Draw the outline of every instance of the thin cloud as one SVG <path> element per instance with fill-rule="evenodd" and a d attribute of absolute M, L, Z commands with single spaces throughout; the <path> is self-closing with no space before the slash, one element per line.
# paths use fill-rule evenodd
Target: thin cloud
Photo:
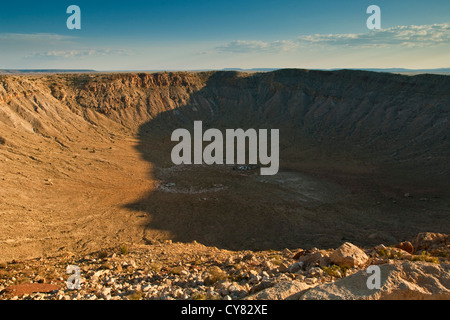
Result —
<path fill-rule="evenodd" d="M 256 41 L 250 41 L 238 40 L 229 43 L 223 46 L 217 47 L 216 50 L 220 52 L 237 53 L 262 52 L 276 52 L 289 51 L 299 46 L 295 42 L 286 40 L 270 42 Z"/>
<path fill-rule="evenodd" d="M 426 47 L 450 43 L 450 24 L 434 24 L 436 25 L 406 26 L 400 26 L 378 30 L 374 30 L 367 33 L 351 34 L 328 34 L 330 35 L 318 34 L 298 37 L 297 41 L 301 46 L 318 45 L 345 46 L 350 47 L 386 47 L 395 46 L 418 47 Z"/>
<path fill-rule="evenodd" d="M 6 42 L 29 43 L 54 43 L 69 42 L 74 41 L 77 37 L 56 34 L 50 33 L 33 33 L 29 34 L 17 33 L 0 33 L 0 42 Z"/>
<path fill-rule="evenodd" d="M 317 34 L 301 36 L 294 40 L 286 40 L 270 42 L 258 41 L 249 41 L 237 40 L 216 48 L 216 52 L 239 53 L 270 52 L 275 52 L 292 51 L 301 47 L 324 46 L 355 47 L 391 47 L 395 46 L 406 47 L 427 47 L 450 43 L 450 24 L 436 24 L 432 25 L 422 25 L 400 26 L 377 30 L 370 31 L 366 33 L 348 34 Z"/>
<path fill-rule="evenodd" d="M 87 57 L 125 56 L 131 55 L 129 50 L 104 48 L 98 48 L 88 49 L 81 43 L 79 37 L 48 33 L 32 33 L 28 34 L 20 33 L 0 33 L 0 51 L 7 52 L 21 52 L 24 59 L 69 59 Z"/>
<path fill-rule="evenodd" d="M 56 58 L 65 59 L 85 57 L 104 56 L 112 56 L 114 55 L 125 56 L 129 55 L 129 52 L 125 50 L 105 49 L 92 49 L 88 50 L 56 50 L 44 52 L 31 53 L 33 54 L 27 56 L 27 58 L 49 58 L 53 59 Z"/>

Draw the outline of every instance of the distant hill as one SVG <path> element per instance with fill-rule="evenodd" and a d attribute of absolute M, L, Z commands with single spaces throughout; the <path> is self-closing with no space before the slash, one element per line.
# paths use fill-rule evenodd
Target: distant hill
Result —
<path fill-rule="evenodd" d="M 450 68 L 426 69 L 415 69 L 393 68 L 363 68 L 359 69 L 355 68 L 337 68 L 333 69 L 311 69 L 309 70 L 326 71 L 355 70 L 389 73 L 404 74 L 439 74 L 450 75 Z M 101 72 L 91 69 L 0 69 L 0 74 L 46 74 L 69 73 L 88 73 Z M 193 72 L 218 71 L 256 72 L 270 72 L 284 69 L 282 68 L 251 68 L 247 69 L 241 68 L 225 68 L 220 70 L 201 69 L 197 70 L 161 70 L 157 69 L 153 70 L 132 70 L 110 71 L 101 71 L 104 72 L 113 73 L 136 72 L 147 72 L 151 73 L 156 72 L 168 72 L 189 71 Z"/>
<path fill-rule="evenodd" d="M 270 72 L 282 69 L 280 68 L 253 68 L 249 69 L 235 68 L 225 68 L 221 71 L 238 71 L 263 72 Z"/>
<path fill-rule="evenodd" d="M 372 69 L 347 69 L 350 70 L 360 70 L 378 72 L 394 73 L 403 74 L 450 74 L 450 68 L 428 69 L 414 69 L 394 68 L 376 68 Z M 336 70 L 342 70 L 340 69 L 333 69 Z"/>
<path fill-rule="evenodd" d="M 334 69 L 313 69 L 311 70 L 326 71 L 353 70 L 369 71 L 376 72 L 394 73 L 401 74 L 450 74 L 450 68 L 426 69 L 416 69 L 394 68 L 359 68 L 361 69 L 355 68 L 336 68 Z M 250 69 L 234 68 L 226 68 L 222 71 L 236 71 L 259 72 L 269 72 L 283 69 L 281 68 L 254 68 Z"/>
<path fill-rule="evenodd" d="M 95 70 L 87 69 L 0 69 L 0 74 L 38 74 L 42 73 L 46 74 L 65 73 L 87 73 L 96 72 Z"/>

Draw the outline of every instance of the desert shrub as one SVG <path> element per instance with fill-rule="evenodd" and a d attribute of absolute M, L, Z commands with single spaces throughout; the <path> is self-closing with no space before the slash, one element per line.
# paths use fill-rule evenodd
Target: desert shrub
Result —
<path fill-rule="evenodd" d="M 149 269 L 154 272 L 160 272 L 163 267 L 162 264 L 158 263 L 153 263 L 149 265 Z"/>
<path fill-rule="evenodd" d="M 123 255 L 125 255 L 129 253 L 129 249 L 127 245 L 125 244 L 124 244 L 120 246 L 119 249 L 119 253 Z"/>
<path fill-rule="evenodd" d="M 350 269 L 346 266 L 339 266 L 334 264 L 331 266 L 323 266 L 322 269 L 328 276 L 336 277 L 340 277 L 344 276 L 345 278 L 348 269 Z"/>
<path fill-rule="evenodd" d="M 220 281 L 225 280 L 228 278 L 228 274 L 219 268 L 217 267 L 213 267 L 208 271 L 209 275 L 205 280 L 205 284 L 210 285 Z"/>
<path fill-rule="evenodd" d="M 202 293 L 198 292 L 200 293 L 196 293 L 191 296 L 192 300 L 221 300 L 221 296 L 219 295 L 214 295 L 207 293 L 209 294 Z"/>
<path fill-rule="evenodd" d="M 5 280 L 13 276 L 14 274 L 6 270 L 0 270 L 0 280 Z"/>
<path fill-rule="evenodd" d="M 128 297 L 129 300 L 141 300 L 143 297 L 143 292 L 138 290 L 134 292 L 130 295 Z"/>
<path fill-rule="evenodd" d="M 423 251 L 421 254 L 414 257 L 413 257 L 412 261 L 421 261 L 434 263 L 439 264 L 439 259 L 436 257 L 432 257 L 429 252 Z"/>
<path fill-rule="evenodd" d="M 193 263 L 193 265 L 198 266 L 199 266 L 203 265 L 203 261 L 201 259 L 197 259 L 191 263 Z"/>
<path fill-rule="evenodd" d="M 401 258 L 403 257 L 403 255 L 400 251 L 392 250 L 388 250 L 387 248 L 384 248 L 377 250 L 377 254 L 382 257 L 390 259 Z"/>
<path fill-rule="evenodd" d="M 229 277 L 230 280 L 234 282 L 239 282 L 244 280 L 248 280 L 249 279 L 245 276 L 241 274 L 237 274 L 239 273 L 235 274 L 231 274 Z"/>
<path fill-rule="evenodd" d="M 98 252 L 98 257 L 99 259 L 103 259 L 107 257 L 108 256 L 108 252 L 106 250 L 102 250 Z"/>
<path fill-rule="evenodd" d="M 282 264 L 283 260 L 281 256 L 276 254 L 270 257 L 271 261 L 273 264 L 278 266 Z"/>
<path fill-rule="evenodd" d="M 207 300 L 207 295 L 203 293 L 196 293 L 194 294 L 193 294 L 191 298 L 194 300 Z"/>
<path fill-rule="evenodd" d="M 180 275 L 183 270 L 184 270 L 183 267 L 179 266 L 174 266 L 176 267 L 172 267 L 168 269 L 168 272 L 169 274 Z"/>

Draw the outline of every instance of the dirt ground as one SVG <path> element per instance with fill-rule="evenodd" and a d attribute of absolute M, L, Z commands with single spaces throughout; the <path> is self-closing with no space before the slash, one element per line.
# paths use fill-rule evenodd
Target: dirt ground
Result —
<path fill-rule="evenodd" d="M 0 258 L 5 261 L 51 255 L 68 251 L 91 252 L 125 243 L 148 243 L 170 239 L 185 242 L 197 241 L 203 244 L 231 250 L 261 250 L 306 247 L 332 247 L 346 239 L 362 245 L 400 241 L 423 229 L 433 228 L 439 220 L 445 225 L 445 211 L 439 212 L 439 208 L 445 209 L 444 199 L 424 199 L 400 197 L 396 200 L 388 195 L 368 196 L 336 183 L 299 172 L 283 172 L 273 177 L 263 177 L 254 172 L 238 172 L 229 166 L 155 167 L 144 159 L 138 151 L 136 139 L 124 135 L 105 142 L 94 139 L 73 144 L 68 148 L 50 149 L 44 144 L 34 150 L 32 159 L 26 154 L 15 153 L 14 158 L 5 154 L 1 161 L 2 172 L 0 195 Z"/>
<path fill-rule="evenodd" d="M 68 150 L 64 149 L 52 150 L 42 148 L 34 153 L 33 160 L 18 153 L 14 159 L 2 159 L 2 174 L 0 194 L 1 201 L 0 206 L 0 234 L 1 260 L 49 255 L 59 251 L 81 250 L 85 251 L 96 250 L 100 247 L 108 246 L 112 242 L 132 242 L 142 240 L 142 230 L 139 226 L 148 218 L 145 213 L 128 209 L 124 205 L 135 200 L 153 188 L 154 183 L 149 176 L 149 164 L 141 160 L 133 148 L 136 142 L 130 139 L 112 141 L 107 143 L 76 144 Z"/>

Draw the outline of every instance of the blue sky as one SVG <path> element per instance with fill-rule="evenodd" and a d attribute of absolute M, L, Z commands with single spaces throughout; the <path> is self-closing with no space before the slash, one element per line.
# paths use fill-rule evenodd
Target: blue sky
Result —
<path fill-rule="evenodd" d="M 415 0 L 372 0 L 265 1 L 216 1 L 212 0 L 174 1 L 73 1 L 25 1 L 4 3 L 0 4 L 0 68 L 90 68 L 98 70 L 182 70 L 201 69 L 283 67 L 314 68 L 431 68 L 450 67 L 450 0 L 419 1 Z M 81 8 L 81 30 L 67 30 L 67 7 L 74 4 Z M 367 30 L 367 7 L 374 4 L 381 8 L 381 30 Z"/>

